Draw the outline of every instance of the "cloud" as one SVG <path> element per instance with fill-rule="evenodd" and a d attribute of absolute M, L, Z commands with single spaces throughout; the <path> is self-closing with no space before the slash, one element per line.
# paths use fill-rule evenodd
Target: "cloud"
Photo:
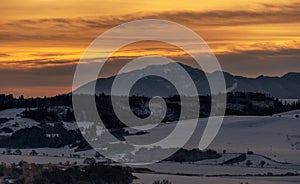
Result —
<path fill-rule="evenodd" d="M 224 26 L 228 26 L 232 27 L 249 25 L 272 24 L 299 23 L 299 16 L 300 2 L 288 5 L 280 5 L 262 4 L 262 8 L 255 10 L 239 10 L 231 11 L 227 10 L 211 11 L 198 12 L 196 11 L 178 11 L 154 13 L 145 13 L 139 12 L 132 14 L 128 14 L 114 17 L 108 16 L 84 18 L 61 18 L 43 19 L 21 20 L 11 21 L 0 24 L 0 41 L 16 41 L 29 40 L 68 41 L 73 41 L 74 43 L 81 40 L 89 41 L 110 28 L 129 21 L 141 19 L 163 19 L 177 22 L 192 28 L 198 29 L 202 27 L 209 28 Z"/>
<path fill-rule="evenodd" d="M 46 57 L 61 56 L 66 56 L 74 54 L 78 54 L 73 52 L 74 53 L 63 53 L 59 52 L 61 53 L 57 52 L 58 53 L 54 52 L 48 52 L 46 53 L 33 53 L 29 55 L 41 57 Z"/>
<path fill-rule="evenodd" d="M 292 3 L 276 5 L 268 3 L 260 3 L 264 8 L 276 10 L 282 10 L 286 11 L 293 10 L 291 11 L 297 10 L 298 7 L 300 7 L 300 3 L 298 2 L 292 2 Z"/>
<path fill-rule="evenodd" d="M 71 86 L 74 73 L 76 66 L 77 65 L 65 65 L 61 66 L 48 66 L 41 68 L 20 69 L 16 68 L 5 68 L 1 67 L 0 70 L 0 78 L 4 78 L 8 80 L 2 80 L 0 81 L 0 85 L 4 88 L 11 87 L 24 86 L 28 87 L 41 86 Z"/>
<path fill-rule="evenodd" d="M 132 14 L 113 16 L 67 18 L 58 18 L 18 20 L 12 20 L 0 23 L 0 43 L 3 48 L 8 48 L 9 52 L 0 54 L 0 77 L 10 80 L 0 80 L 0 84 L 3 88 L 23 86 L 31 87 L 42 86 L 59 86 L 64 87 L 71 86 L 77 62 L 84 49 L 99 35 L 110 28 L 129 21 L 141 19 L 163 19 L 178 22 L 192 29 L 205 39 L 215 52 L 224 70 L 234 74 L 250 76 L 267 75 L 280 75 L 292 71 L 300 71 L 299 17 L 300 3 L 281 5 L 261 4 L 261 8 L 253 10 L 246 10 L 198 11 L 176 11 L 149 13 L 139 12 Z M 122 53 L 110 59 L 105 66 L 102 76 L 106 77 L 112 75 L 125 64 L 140 54 L 160 50 L 167 50 L 171 53 L 175 53 L 172 58 L 193 65 L 192 60 L 185 55 L 176 55 L 178 49 L 165 46 L 145 43 L 147 47 L 138 45 L 124 49 Z M 41 49 L 36 52 L 35 48 Z"/>
<path fill-rule="evenodd" d="M 6 68 L 4 67 L 11 68 L 10 66 L 12 66 L 12 68 L 20 69 L 35 68 L 41 68 L 49 66 L 59 66 L 72 65 L 77 63 L 78 59 L 72 59 L 66 60 L 46 58 L 44 59 L 37 59 L 25 60 L 11 61 L 1 62 L 0 65 L 1 67 Z"/>
<path fill-rule="evenodd" d="M 300 72 L 300 64 L 299 60 L 300 56 L 300 49 L 282 49 L 277 51 L 265 50 L 241 51 L 234 53 L 228 53 L 218 54 L 217 57 L 221 65 L 224 70 L 233 74 L 248 76 L 258 76 L 262 74 L 267 75 L 275 75 L 279 76 L 291 71 Z M 65 60 L 67 61 L 58 60 L 50 62 L 54 63 L 58 63 L 58 65 L 49 65 L 45 64 L 45 66 L 41 68 L 26 68 L 22 69 L 14 68 L 8 68 L 0 67 L 0 78 L 6 78 L 12 80 L 1 80 L 0 85 L 5 86 L 9 85 L 13 86 L 17 85 L 38 86 L 44 85 L 49 86 L 57 85 L 58 86 L 69 86 L 71 85 L 77 62 L 76 60 Z M 106 62 L 101 73 L 101 77 L 107 77 L 115 74 L 126 64 L 136 57 L 115 57 Z M 193 66 L 195 64 L 191 58 L 186 56 L 182 56 L 178 57 L 172 57 L 173 60 L 182 62 Z M 97 63 L 92 63 L 96 67 Z M 30 62 L 26 60 L 24 63 Z M 34 63 L 37 61 L 29 61 Z M 41 61 L 42 64 L 45 61 Z"/>
<path fill-rule="evenodd" d="M 289 72 L 300 72 L 300 64 L 299 60 L 300 56 L 300 48 L 296 49 L 291 49 L 269 50 L 260 50 L 242 51 L 234 53 L 227 53 L 216 55 L 223 69 L 224 70 L 229 72 L 233 74 L 254 77 L 261 75 L 281 76 Z"/>
<path fill-rule="evenodd" d="M 70 92 L 76 67 L 76 60 L 52 60 L 51 65 L 45 64 L 49 61 L 40 61 L 44 67 L 29 68 L 23 67 L 25 68 L 16 67 L 12 68 L 6 67 L 0 67 L 0 78 L 7 80 L 0 80 L 1 92 L 10 93 L 17 95 L 25 94 L 27 96 L 52 96 L 57 94 Z M 300 72 L 300 64 L 299 60 L 300 56 L 300 49 L 281 49 L 279 50 L 261 50 L 241 51 L 237 51 L 233 53 L 228 53 L 218 54 L 217 57 L 223 70 L 235 75 L 239 75 L 251 77 L 255 77 L 262 75 L 281 76 L 289 72 Z M 106 62 L 101 72 L 101 77 L 108 77 L 116 73 L 127 63 L 131 61 L 135 57 L 130 57 L 115 57 Z M 195 67 L 194 61 L 189 57 L 183 56 L 171 58 L 176 61 L 180 61 Z M 30 63 L 35 66 L 36 61 L 31 61 L 25 60 L 20 63 Z M 53 65 L 52 63 L 58 63 L 57 65 Z M 97 67 L 96 63 L 92 63 Z"/>
<path fill-rule="evenodd" d="M 7 57 L 11 55 L 8 54 L 0 53 L 0 57 Z"/>

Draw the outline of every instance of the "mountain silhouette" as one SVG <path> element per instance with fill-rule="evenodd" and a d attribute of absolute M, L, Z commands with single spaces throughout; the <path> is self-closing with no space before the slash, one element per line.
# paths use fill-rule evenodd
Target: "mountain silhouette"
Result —
<path fill-rule="evenodd" d="M 260 76 L 256 78 L 251 78 L 240 76 L 235 76 L 227 72 L 222 72 L 226 83 L 227 91 L 234 92 L 256 92 L 269 94 L 275 97 L 285 99 L 300 99 L 300 73 L 292 72 L 284 75 L 280 77 Z M 137 81 L 131 90 L 129 95 L 144 96 L 150 96 L 148 97 L 157 96 L 172 96 L 178 94 L 175 86 L 165 79 L 155 76 L 147 76 Z M 157 65 L 149 66 L 143 69 L 136 70 L 129 72 L 118 75 L 125 81 L 133 80 L 136 76 L 144 75 L 142 74 L 147 72 L 145 70 L 152 71 L 151 70 L 169 75 L 175 76 L 176 79 L 181 80 L 180 75 L 176 75 L 176 68 L 174 63 L 163 65 Z M 180 63 L 181 66 L 187 71 L 197 88 L 199 95 L 207 95 L 211 93 L 205 73 L 201 70 Z M 89 88 L 96 83 L 96 94 L 100 94 L 103 93 L 107 95 L 111 94 L 111 90 L 113 82 L 116 76 L 105 78 L 100 78 L 84 85 L 77 89 L 76 92 L 82 94 L 86 94 Z M 221 71 L 218 71 L 206 74 L 213 78 Z M 190 84 L 187 83 L 183 88 L 189 88 Z M 219 82 L 218 80 L 213 82 Z"/>

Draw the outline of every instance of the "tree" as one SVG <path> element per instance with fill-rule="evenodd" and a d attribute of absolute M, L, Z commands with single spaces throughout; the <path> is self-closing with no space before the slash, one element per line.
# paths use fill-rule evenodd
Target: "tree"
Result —
<path fill-rule="evenodd" d="M 66 113 L 65 116 L 65 120 L 68 122 L 74 122 L 75 121 L 75 117 L 74 114 L 70 108 L 69 108 Z"/>
<path fill-rule="evenodd" d="M 95 153 L 95 158 L 98 159 L 101 157 L 103 158 L 103 155 L 102 155 L 98 152 Z"/>
<path fill-rule="evenodd" d="M 255 153 L 252 151 L 247 151 L 248 156 L 249 155 L 253 155 Z"/>
<path fill-rule="evenodd" d="M 12 153 L 11 149 L 7 148 L 6 150 L 6 154 L 9 155 L 13 154 Z"/>
<path fill-rule="evenodd" d="M 249 160 L 248 159 L 246 163 L 247 167 L 249 167 L 254 164 Z"/>
<path fill-rule="evenodd" d="M 28 154 L 31 156 L 37 156 L 39 154 L 34 150 L 33 150 Z"/>
<path fill-rule="evenodd" d="M 18 150 L 15 150 L 14 155 L 22 155 L 22 153 L 20 149 L 16 149 Z"/>
<path fill-rule="evenodd" d="M 261 161 L 260 164 L 261 168 L 263 168 L 266 163 L 265 161 Z"/>

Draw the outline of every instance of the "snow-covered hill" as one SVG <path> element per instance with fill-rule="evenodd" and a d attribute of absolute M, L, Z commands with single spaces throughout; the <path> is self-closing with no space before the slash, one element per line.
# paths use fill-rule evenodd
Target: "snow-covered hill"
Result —
<path fill-rule="evenodd" d="M 38 127 L 39 126 L 39 122 L 37 122 L 31 119 L 27 118 L 23 118 L 17 115 L 19 114 L 25 110 L 26 109 L 8 109 L 6 110 L 0 111 L 0 119 L 2 119 L 2 121 L 0 125 L 0 136 L 9 136 L 13 133 L 19 130 L 26 128 L 30 128 L 36 126 Z"/>
<path fill-rule="evenodd" d="M 283 162 L 300 163 L 299 155 L 300 153 L 300 118 L 298 118 L 300 114 L 300 110 L 296 110 L 271 116 L 226 116 L 219 132 L 216 138 L 208 148 L 222 152 L 225 150 L 229 153 L 244 153 L 248 151 L 253 151 L 254 153 L 270 157 L 272 159 Z M 0 111 L 0 134 L 1 138 L 9 136 L 18 131 L 35 127 L 42 129 L 43 128 L 47 128 L 46 135 L 48 130 L 50 135 L 56 128 L 63 129 L 65 132 L 70 131 L 76 131 L 77 126 L 76 123 L 64 122 L 52 122 L 41 124 L 41 123 L 28 118 L 24 118 L 19 115 L 25 109 L 7 109 L 9 110 Z M 147 130 L 148 134 L 127 136 L 125 140 L 143 144 L 143 140 L 147 140 L 156 139 L 166 135 L 171 132 L 176 125 L 176 122 L 172 122 L 168 123 L 162 123 L 153 129 Z M 186 149 L 197 148 L 200 137 L 201 138 L 202 132 L 207 122 L 207 118 L 201 118 L 194 134 L 185 147 Z M 182 122 L 186 126 L 190 126 L 189 119 Z M 176 139 L 181 139 L 181 135 L 179 133 L 173 141 L 176 143 Z M 165 147 L 173 147 L 172 143 L 168 143 Z M 132 134 L 136 132 L 128 132 Z"/>
<path fill-rule="evenodd" d="M 219 132 L 216 138 L 208 148 L 216 150 L 221 154 L 225 149 L 227 153 L 234 153 L 239 154 L 251 151 L 255 154 L 265 156 L 277 161 L 296 164 L 300 164 L 299 153 L 300 155 L 300 118 L 296 115 L 300 115 L 300 110 L 277 114 L 272 116 L 226 116 Z M 71 133 L 78 132 L 76 123 L 66 122 L 55 122 L 41 123 L 28 118 L 24 118 L 19 114 L 25 110 L 23 109 L 7 109 L 9 110 L 0 111 L 0 135 L 2 140 L 6 137 L 10 137 L 16 133 L 26 129 L 30 133 L 35 127 L 45 134 L 41 134 L 46 136 L 45 140 L 52 139 L 51 134 L 56 135 L 62 132 L 75 131 Z M 148 134 L 134 135 L 135 132 L 131 129 L 128 131 L 133 131 L 131 135 L 126 137 L 126 141 L 132 141 L 139 144 L 143 144 L 145 140 L 155 140 L 170 133 L 176 125 L 176 122 L 171 122 L 169 123 L 162 123 L 153 129 L 147 130 Z M 204 128 L 207 122 L 207 118 L 201 118 L 194 134 L 185 147 L 186 149 L 197 148 Z M 166 148 L 175 147 L 177 140 L 182 138 L 182 135 L 178 134 L 172 142 L 163 146 Z M 186 120 L 182 122 L 185 126 L 189 126 L 190 120 Z M 64 146 L 70 146 L 70 141 L 60 148 L 67 148 Z M 31 148 L 30 145 L 24 145 L 24 148 Z M 28 137 L 19 137 L 19 139 L 28 139 Z M 212 162 L 218 163 L 221 162 L 216 160 Z M 219 158 L 224 161 L 226 157 Z"/>
<path fill-rule="evenodd" d="M 22 129 L 36 127 L 40 127 L 40 122 L 38 122 L 32 119 L 28 118 L 21 117 L 20 114 L 26 110 L 22 108 L 18 108 L 16 109 L 9 109 L 1 111 L 0 112 L 0 136 L 9 136 L 13 134 L 15 132 Z M 77 127 L 76 123 L 64 122 L 60 122 L 62 123 L 64 128 L 68 130 L 73 130 L 77 129 Z M 48 122 L 47 124 L 51 126 L 54 126 L 54 124 L 59 122 Z"/>
<path fill-rule="evenodd" d="M 83 140 L 75 122 L 65 122 L 61 117 L 65 116 L 68 107 L 53 107 L 48 109 L 50 113 L 48 114 L 54 114 L 58 119 L 54 121 L 49 121 L 47 116 L 40 116 L 43 118 L 40 119 L 36 118 L 36 119 L 24 115 L 25 109 L 20 108 L 18 109 L 9 109 L 0 111 L 0 147 L 3 148 L 7 147 L 14 148 L 34 148 L 49 147 L 58 148 L 62 147 L 69 146 L 73 148 L 79 146 L 81 140 Z M 40 112 L 36 112 L 34 108 L 29 110 L 32 112 L 37 114 Z M 44 118 L 45 120 L 41 119 Z"/>
<path fill-rule="evenodd" d="M 228 179 L 217 178 L 215 183 L 225 182 L 223 181 L 238 182 L 232 178 L 238 178 L 242 181 L 249 181 L 253 182 L 255 179 L 266 181 L 261 183 L 273 183 L 274 176 L 285 181 L 299 182 L 299 176 L 287 177 L 287 173 L 295 174 L 300 173 L 300 118 L 296 115 L 300 115 L 300 110 L 298 110 L 272 115 L 274 116 L 229 116 L 225 117 L 223 124 L 216 138 L 208 148 L 215 150 L 221 153 L 221 157 L 214 159 L 209 159 L 193 162 L 183 162 L 183 163 L 164 161 L 153 165 L 143 166 L 139 167 L 155 170 L 151 177 L 156 178 L 160 176 L 158 173 L 163 174 L 167 178 L 185 177 L 190 176 L 186 179 L 192 179 L 191 175 L 195 175 L 194 182 L 203 181 L 213 182 L 215 176 L 222 177 L 226 175 Z M 20 149 L 23 155 L 7 155 L 7 148 L 0 148 L 0 154 L 6 153 L 0 157 L 0 162 L 15 163 L 24 160 L 30 162 L 40 163 L 44 164 L 49 163 L 71 163 L 83 164 L 85 159 L 94 157 L 95 151 L 91 150 L 75 152 L 76 147 L 71 148 L 67 145 L 59 148 L 34 148 Z M 26 129 L 51 127 L 58 128 L 57 124 L 63 124 L 59 128 L 72 131 L 77 129 L 76 123 L 64 122 L 47 122 L 41 123 L 28 118 L 24 118 L 18 115 L 26 109 L 10 109 L 8 110 L 0 111 L 0 129 L 6 128 L 10 128 L 12 132 L 10 133 L 1 132 L 1 136 L 8 137 L 17 132 Z M 129 129 L 132 134 L 125 137 L 127 141 L 143 144 L 143 140 L 152 138 L 156 139 L 162 136 L 166 136 L 176 126 L 176 122 L 160 123 L 156 128 L 147 130 L 148 134 L 133 135 L 136 130 Z M 207 122 L 207 118 L 201 118 L 194 134 L 190 141 L 186 144 L 185 148 L 197 148 L 203 130 Z M 34 149 L 38 152 L 39 156 L 31 156 L 30 152 Z M 190 126 L 190 120 L 186 120 L 182 122 L 186 126 Z M 176 142 L 182 135 L 178 134 L 172 142 Z M 166 148 L 173 147 L 172 143 L 163 146 Z M 142 180 L 145 176 L 142 174 L 138 174 Z M 243 159 L 234 159 L 242 155 Z M 249 180 L 244 177 L 250 177 L 254 179 Z M 260 164 L 265 161 L 263 168 Z M 16 148 L 10 150 L 15 153 Z M 278 184 L 285 183 L 278 180 Z M 235 162 L 227 162 L 233 159 Z M 247 162 L 251 162 L 248 168 Z"/>
<path fill-rule="evenodd" d="M 231 153 L 245 153 L 248 151 L 252 151 L 255 153 L 266 156 L 278 161 L 294 163 L 300 163 L 300 119 L 295 116 L 300 113 L 300 111 L 294 111 L 271 116 L 226 116 L 220 130 L 214 141 L 212 143 L 208 148 L 221 152 L 224 150 Z M 143 144 L 144 139 L 148 141 L 152 139 L 155 140 L 162 135 L 168 135 L 173 130 L 176 125 L 176 121 L 171 123 L 161 124 L 153 129 L 147 130 L 149 134 L 127 137 L 127 140 L 139 144 Z M 199 122 L 194 134 L 185 147 L 188 148 L 197 148 L 204 128 L 207 122 L 207 118 L 199 119 Z M 174 144 L 178 140 L 182 139 L 182 135 L 178 134 L 174 140 Z M 189 120 L 181 122 L 185 124 L 185 126 L 189 126 Z M 172 147 L 172 143 L 168 143 L 165 147 Z"/>

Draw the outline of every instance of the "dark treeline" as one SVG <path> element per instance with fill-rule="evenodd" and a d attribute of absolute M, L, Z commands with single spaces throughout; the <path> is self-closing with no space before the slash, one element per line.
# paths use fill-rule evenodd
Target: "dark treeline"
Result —
<path fill-rule="evenodd" d="M 298 109 L 300 109 L 300 101 L 290 104 L 282 102 L 279 99 L 266 94 L 259 93 L 245 92 L 235 92 L 227 94 L 227 108 L 226 115 L 270 115 L 275 113 Z M 28 98 L 26 99 L 22 96 L 16 98 L 11 95 L 6 95 L 0 94 L 0 110 L 12 108 L 39 108 L 55 106 L 65 106 L 72 107 L 72 96 L 69 94 L 63 95 L 59 95 L 54 97 L 34 98 Z M 135 115 L 142 117 L 147 117 L 150 113 L 148 103 L 150 101 L 150 97 L 138 96 L 131 96 L 129 100 L 132 109 L 136 109 L 135 113 L 139 110 L 146 113 L 138 113 Z M 103 111 L 111 110 L 111 96 L 100 94 L 95 97 L 97 104 L 98 109 L 100 112 Z M 167 104 L 167 111 L 178 114 L 180 113 L 180 97 L 176 95 L 168 98 L 164 98 Z M 198 96 L 201 104 L 201 110 L 199 114 L 200 117 L 206 117 L 209 115 L 211 104 L 211 96 L 207 95 L 208 96 Z M 127 99 L 126 97 L 119 97 L 121 101 Z M 80 95 L 84 103 L 85 95 Z M 241 108 L 236 108 L 239 106 Z M 266 109 L 262 111 L 262 109 Z"/>
<path fill-rule="evenodd" d="M 226 115 L 261 115 L 259 116 L 272 115 L 278 113 L 294 110 L 300 109 L 300 100 L 294 102 L 290 104 L 285 101 L 281 101 L 280 99 L 273 97 L 267 94 L 247 92 L 248 93 L 242 92 L 236 92 L 232 93 L 228 93 L 227 96 L 227 100 Z"/>
<path fill-rule="evenodd" d="M 52 122 L 74 122 L 75 118 L 72 107 L 72 95 L 60 95 L 48 98 L 32 98 L 26 99 L 22 97 L 15 98 L 11 95 L 0 95 L 0 109 L 15 108 L 25 108 L 24 112 L 20 114 L 23 117 L 34 119 L 36 121 L 41 123 Z M 297 109 L 300 109 L 300 101 L 290 104 L 282 102 L 280 100 L 269 95 L 258 93 L 253 93 L 235 92 L 227 94 L 227 100 L 226 115 L 259 115 L 264 116 Z M 207 117 L 210 115 L 211 103 L 211 96 L 200 96 L 200 110 L 198 113 L 193 107 L 192 103 L 187 103 L 181 104 L 181 100 L 179 96 L 165 98 L 165 100 L 167 107 L 163 122 L 167 122 L 178 121 L 180 117 L 182 108 L 189 111 L 191 115 L 183 118 L 185 119 L 189 119 L 201 117 Z M 98 113 L 107 129 L 109 129 L 120 138 L 127 133 L 122 129 L 127 126 L 121 121 L 117 117 L 112 106 L 111 97 L 103 94 L 95 96 Z M 150 97 L 141 96 L 132 96 L 129 98 L 130 108 L 126 107 L 126 97 L 118 97 L 118 106 L 121 106 L 123 111 L 131 111 L 140 118 L 148 117 L 151 113 L 149 106 Z M 83 95 L 79 95 L 77 99 L 80 101 L 80 105 L 85 112 L 76 112 L 77 121 L 81 120 L 86 121 L 97 122 L 98 114 L 96 118 L 89 114 L 91 106 L 87 98 L 91 96 Z M 63 106 L 62 109 L 63 113 L 56 108 L 51 107 Z M 185 97 L 184 102 L 189 102 L 189 97 Z M 80 133 L 76 132 L 76 136 Z"/>
<path fill-rule="evenodd" d="M 197 149 L 187 150 L 182 148 L 180 149 L 172 155 L 163 161 L 183 162 L 195 162 L 203 160 L 212 159 L 217 159 L 221 157 L 222 155 L 213 150 L 210 149 L 202 151 L 202 150 Z"/>
<path fill-rule="evenodd" d="M 24 98 L 21 94 L 21 96 L 17 98 L 15 97 L 11 94 L 10 95 L 0 94 L 0 110 L 8 109 L 13 108 L 33 108 L 40 107 L 59 106 L 71 106 L 72 104 L 72 99 L 71 95 L 58 95 L 54 97 L 48 97 L 50 98 L 45 97 L 43 98 Z"/>
<path fill-rule="evenodd" d="M 34 164 L 30 164 L 26 162 L 21 162 L 18 164 L 13 164 L 9 166 L 2 164 L 0 166 L 0 177 L 4 178 L 1 183 L 12 183 L 8 180 L 13 180 L 13 183 L 22 184 L 64 184 L 68 183 L 77 184 L 89 183 L 100 184 L 128 184 L 133 182 L 133 180 L 137 178 L 132 174 L 132 169 L 128 167 L 116 166 L 104 165 L 95 163 L 87 166 L 72 166 L 56 165 L 48 164 L 44 165 Z"/>
<path fill-rule="evenodd" d="M 50 121 L 68 121 L 70 122 L 75 121 L 72 108 L 72 95 L 59 95 L 54 97 L 44 98 L 30 98 L 26 99 L 22 97 L 15 98 L 11 95 L 0 95 L 0 110 L 12 108 L 26 108 L 23 116 L 31 118 L 39 122 Z M 276 98 L 266 94 L 256 93 L 235 92 L 233 93 L 228 93 L 227 98 L 226 115 L 269 115 L 292 110 L 300 109 L 300 101 L 291 104 L 285 103 Z M 95 96 L 95 98 L 98 112 L 103 122 L 107 124 L 108 128 L 120 128 L 120 122 L 115 114 L 112 106 L 111 97 L 103 94 Z M 141 118 L 148 117 L 151 113 L 149 106 L 150 97 L 138 96 L 132 96 L 129 98 L 130 106 L 129 110 L 126 106 L 127 97 L 118 97 L 118 106 L 124 106 L 124 110 L 132 111 L 136 115 Z M 166 114 L 162 122 L 174 121 L 179 120 L 181 108 L 188 109 L 193 114 L 195 114 L 193 106 L 191 103 L 187 103 L 181 104 L 180 96 L 174 96 L 172 97 L 164 98 L 167 106 Z M 211 103 L 211 96 L 199 96 L 200 106 L 200 110 L 198 113 L 198 117 L 207 117 L 210 115 Z M 81 102 L 80 105 L 88 112 L 92 105 L 86 99 L 90 96 L 84 95 L 79 95 L 77 99 Z M 68 107 L 67 113 L 63 116 L 59 116 L 53 111 L 48 109 L 56 106 L 64 106 Z M 189 97 L 185 97 L 184 102 L 189 102 Z M 185 117 L 185 119 L 194 118 L 198 118 L 196 117 Z M 80 117 L 80 113 L 77 113 L 77 118 Z M 38 108 L 33 111 L 32 108 Z M 91 120 L 94 120 L 91 115 Z"/>

